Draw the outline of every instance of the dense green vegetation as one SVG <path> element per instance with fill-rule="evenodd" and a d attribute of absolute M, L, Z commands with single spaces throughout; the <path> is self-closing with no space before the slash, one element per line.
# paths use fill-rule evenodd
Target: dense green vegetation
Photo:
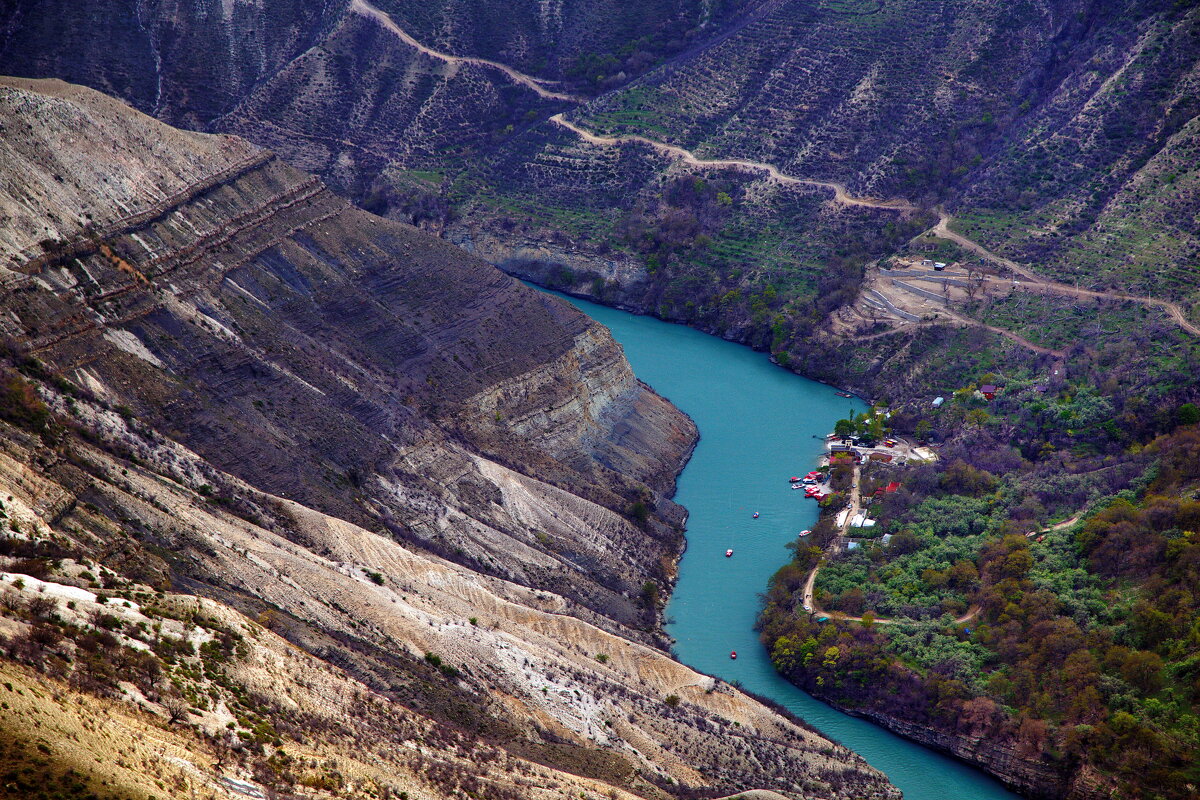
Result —
<path fill-rule="evenodd" d="M 800 587 L 823 551 L 808 541 L 773 579 L 761 625 L 776 667 L 798 684 L 841 705 L 964 735 L 985 737 L 1069 776 L 1086 763 L 1097 768 L 1115 797 L 1191 798 L 1200 775 L 1200 626 L 1200 426 L 1197 406 L 1163 400 L 1131 430 L 1114 430 L 1113 420 L 1132 399 L 1101 396 L 1085 386 L 1004 387 L 994 403 L 986 404 L 971 384 L 956 394 L 939 419 L 902 411 L 891 418 L 899 429 L 945 438 L 940 465 L 903 469 L 871 464 L 862 478 L 867 496 L 884 481 L 902 480 L 900 491 L 884 493 L 868 508 L 890 540 L 874 537 L 822 567 L 814 595 L 818 608 L 864 617 L 862 622 L 834 618 L 823 622 L 800 608 Z M 833 536 L 827 518 L 817 527 L 818 546 Z M 994 434 L 1011 431 L 1016 447 Z M 877 617 L 895 618 L 899 624 L 878 624 Z"/>

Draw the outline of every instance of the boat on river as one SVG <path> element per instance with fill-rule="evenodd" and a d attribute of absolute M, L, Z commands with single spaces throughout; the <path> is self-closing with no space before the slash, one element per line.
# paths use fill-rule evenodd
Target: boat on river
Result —
<path fill-rule="evenodd" d="M 733 554 L 733 550 L 731 549 L 727 549 L 724 555 L 728 558 L 732 556 Z"/>

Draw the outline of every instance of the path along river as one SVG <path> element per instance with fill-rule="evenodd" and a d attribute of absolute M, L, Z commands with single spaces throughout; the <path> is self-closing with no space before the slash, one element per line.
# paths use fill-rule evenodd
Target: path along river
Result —
<path fill-rule="evenodd" d="M 669 633 L 678 640 L 677 655 L 683 663 L 777 701 L 827 735 L 859 753 L 903 791 L 906 800 L 993 800 L 1016 797 L 987 775 L 947 757 L 893 735 L 875 725 L 838 712 L 777 676 L 753 628 L 768 579 L 790 556 L 784 546 L 816 521 L 817 505 L 789 487 L 788 478 L 814 469 L 824 445 L 813 436 L 824 436 L 849 409 L 862 410 L 862 403 L 838 397 L 832 388 L 798 376 L 770 363 L 764 354 L 688 328 L 570 298 L 564 298 L 613 331 L 638 376 L 694 419 L 702 438 L 679 481 L 676 500 L 689 510 L 686 553 L 681 563 L 679 581 L 667 611 Z"/>

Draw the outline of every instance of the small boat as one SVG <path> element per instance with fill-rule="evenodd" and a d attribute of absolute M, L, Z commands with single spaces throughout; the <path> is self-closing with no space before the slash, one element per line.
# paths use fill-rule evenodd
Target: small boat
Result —
<path fill-rule="evenodd" d="M 791 490 L 796 490 L 805 488 L 807 487 L 803 484 L 801 483 L 797 483 L 790 486 Z"/>
<path fill-rule="evenodd" d="M 799 537 L 804 537 L 808 535 L 813 531 L 810 530 L 804 530 L 799 533 Z"/>
<path fill-rule="evenodd" d="M 725 552 L 725 556 L 728 558 L 732 556 L 733 554 L 733 550 L 728 548 Z"/>
<path fill-rule="evenodd" d="M 760 515 L 757 511 L 753 513 L 752 518 L 754 519 L 758 519 Z"/>
<path fill-rule="evenodd" d="M 736 651 L 731 651 L 730 655 L 730 659 L 732 660 L 736 660 L 737 659 L 737 655 Z"/>
<path fill-rule="evenodd" d="M 801 481 L 802 479 L 798 476 L 793 476 L 789 478 L 789 482 L 792 483 L 796 483 Z"/>
<path fill-rule="evenodd" d="M 836 394 L 841 397 L 846 398 L 851 398 L 854 396 L 850 393 L 841 391 L 836 392 Z"/>

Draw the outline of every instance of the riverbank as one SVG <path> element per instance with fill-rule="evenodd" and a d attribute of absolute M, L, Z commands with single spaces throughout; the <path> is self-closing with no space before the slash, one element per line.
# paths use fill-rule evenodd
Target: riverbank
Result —
<path fill-rule="evenodd" d="M 573 299 L 572 303 L 612 329 L 639 377 L 693 418 L 700 431 L 700 441 L 679 480 L 675 501 L 688 510 L 687 549 L 680 563 L 678 584 L 667 609 L 668 631 L 677 641 L 676 654 L 683 663 L 770 699 L 830 737 L 850 747 L 888 775 L 909 800 L 939 800 L 946 797 L 987 800 L 1013 797 L 998 782 L 954 759 L 901 738 L 876 725 L 842 713 L 802 692 L 776 673 L 754 630 L 761 606 L 760 593 L 776 569 L 788 560 L 786 546 L 817 520 L 817 505 L 788 489 L 788 477 L 814 468 L 823 450 L 823 437 L 850 406 L 861 411 L 861 402 L 837 396 L 832 388 L 803 378 L 770 363 L 763 354 L 682 326 Z"/>

